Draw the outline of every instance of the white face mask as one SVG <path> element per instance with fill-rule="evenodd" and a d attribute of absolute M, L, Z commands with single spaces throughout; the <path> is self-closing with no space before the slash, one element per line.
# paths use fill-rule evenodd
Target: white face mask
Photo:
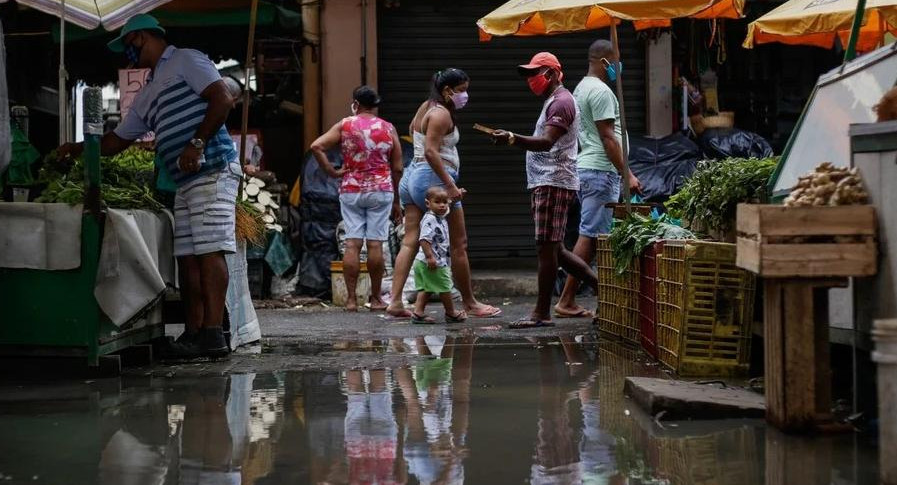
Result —
<path fill-rule="evenodd" d="M 466 90 L 462 92 L 452 92 L 451 99 L 456 110 L 459 110 L 465 107 L 469 100 L 469 94 Z"/>
<path fill-rule="evenodd" d="M 356 103 L 355 104 L 354 102 L 350 104 L 350 111 L 354 117 L 357 113 L 358 109 Z"/>

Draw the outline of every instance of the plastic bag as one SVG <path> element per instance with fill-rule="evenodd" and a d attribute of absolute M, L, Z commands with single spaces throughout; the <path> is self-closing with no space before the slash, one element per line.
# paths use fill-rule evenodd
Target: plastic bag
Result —
<path fill-rule="evenodd" d="M 656 139 L 645 137 L 632 137 L 630 141 L 629 163 L 630 169 L 639 179 L 642 185 L 642 193 L 643 201 L 654 202 L 662 202 L 677 192 L 682 186 L 685 180 L 693 174 L 699 161 L 704 158 L 699 146 L 679 132 L 667 137 Z"/>
<path fill-rule="evenodd" d="M 339 200 L 339 179 L 335 179 L 326 174 L 320 167 L 311 152 L 306 154 L 301 179 L 301 205 L 303 206 L 309 203 L 334 202 L 338 204 Z M 339 149 L 335 148 L 330 150 L 326 153 L 329 161 L 336 168 L 342 167 L 342 156 Z"/>
<path fill-rule="evenodd" d="M 773 149 L 767 140 L 755 133 L 737 129 L 719 129 L 707 129 L 699 138 L 699 143 L 705 155 L 710 158 L 719 159 L 732 157 L 739 158 L 767 158 L 774 155 Z"/>
<path fill-rule="evenodd" d="M 292 249 L 287 238 L 283 233 L 275 231 L 269 243 L 267 251 L 264 258 L 267 263 L 275 275 L 281 276 L 292 267 L 295 263 L 293 256 Z"/>

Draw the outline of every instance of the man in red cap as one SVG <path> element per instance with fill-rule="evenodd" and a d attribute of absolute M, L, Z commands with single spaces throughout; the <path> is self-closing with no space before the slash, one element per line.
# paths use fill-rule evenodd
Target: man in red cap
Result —
<path fill-rule="evenodd" d="M 502 130 L 495 131 L 492 136 L 495 144 L 516 146 L 526 151 L 527 188 L 532 191 L 532 207 L 535 223 L 535 234 L 539 259 L 537 304 L 530 317 L 512 323 L 510 328 L 525 328 L 553 326 L 551 315 L 551 297 L 559 263 L 571 275 L 597 289 L 597 276 L 583 260 L 564 248 L 563 243 L 569 207 L 577 196 L 580 187 L 576 164 L 578 148 L 579 111 L 573 96 L 562 84 L 563 74 L 560 62 L 552 53 L 542 52 L 535 55 L 529 63 L 518 67 L 519 72 L 535 95 L 544 99 L 543 108 L 532 136 L 525 136 Z"/>

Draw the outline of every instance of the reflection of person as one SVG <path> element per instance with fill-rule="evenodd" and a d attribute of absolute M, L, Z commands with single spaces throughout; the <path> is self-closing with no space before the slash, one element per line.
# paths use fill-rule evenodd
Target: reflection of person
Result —
<path fill-rule="evenodd" d="M 618 60 L 611 43 L 605 40 L 597 40 L 589 48 L 589 71 L 573 92 L 581 114 L 579 133 L 580 150 L 577 160 L 577 169 L 580 182 L 579 198 L 581 205 L 579 236 L 573 254 L 590 264 L 597 250 L 597 236 L 610 232 L 614 212 L 605 204 L 618 202 L 620 196 L 621 174 L 625 171 L 619 103 L 611 87 L 616 81 Z M 591 312 L 576 304 L 575 297 L 580 282 L 571 276 L 567 280 L 563 291 L 555 310 L 558 317 L 592 317 Z M 641 185 L 637 177 L 630 171 L 628 183 L 633 192 L 639 193 Z"/>
<path fill-rule="evenodd" d="M 414 264 L 414 281 L 418 292 L 415 308 L 411 321 L 415 324 L 433 324 L 435 320 L 425 314 L 427 301 L 430 294 L 438 294 L 443 304 L 447 323 L 463 322 L 467 318 L 464 310 L 455 311 L 451 292 L 452 286 L 451 275 L 448 267 L 449 241 L 449 230 L 446 218 L 449 212 L 449 198 L 445 190 L 440 187 L 432 187 L 427 191 L 426 204 L 428 211 L 421 221 L 420 239 L 420 249 Z"/>
<path fill-rule="evenodd" d="M 559 263 L 569 273 L 597 289 L 597 277 L 584 261 L 563 247 L 564 236 L 569 209 L 580 187 L 576 170 L 577 142 L 580 115 L 574 97 L 562 84 L 563 75 L 560 63 L 553 54 L 543 52 L 535 55 L 529 64 L 519 66 L 519 73 L 526 78 L 532 92 L 545 100 L 533 136 L 524 136 L 501 130 L 495 131 L 492 136 L 496 144 L 517 146 L 526 151 L 527 186 L 532 192 L 532 206 L 535 222 L 535 237 L 538 249 L 538 296 L 535 308 L 529 317 L 513 323 L 510 328 L 524 328 L 553 326 L 551 314 L 551 299 Z"/>
<path fill-rule="evenodd" d="M 543 345 L 539 348 L 540 368 L 540 401 L 538 427 L 538 440 L 535 452 L 535 461 L 532 466 L 530 483 L 536 484 L 555 483 L 572 484 L 581 482 L 579 459 L 579 451 L 574 440 L 574 433 L 568 403 L 571 399 L 560 376 L 559 364 L 563 364 L 556 347 Z"/>
<path fill-rule="evenodd" d="M 191 388 L 187 396 L 182 435 L 182 451 L 180 464 L 179 485 L 228 484 L 239 485 L 241 481 L 240 463 L 234 459 L 234 448 L 226 407 L 227 378 L 207 378 L 199 385 Z"/>
<path fill-rule="evenodd" d="M 185 273 L 182 295 L 186 296 L 187 324 L 185 332 L 169 350 L 170 356 L 180 358 L 228 356 L 229 350 L 222 327 L 228 276 L 225 254 L 236 252 L 234 206 L 241 173 L 234 145 L 223 124 L 232 105 L 225 85 L 214 65 L 207 56 L 195 50 L 179 49 L 166 43 L 164 30 L 153 16 L 139 14 L 128 20 L 119 36 L 108 44 L 111 51 L 124 53 L 133 65 L 152 69 L 152 77 L 137 95 L 130 110 L 114 132 L 105 133 L 101 141 L 101 153 L 108 156 L 120 153 L 147 132 L 154 131 L 157 140 L 156 148 L 178 189 L 175 201 L 175 250 L 179 271 Z M 83 144 L 69 144 L 59 148 L 59 156 L 78 155 L 83 151 Z"/>
<path fill-rule="evenodd" d="M 579 453 L 581 458 L 583 483 L 610 483 L 613 476 L 620 478 L 616 465 L 614 454 L 614 449 L 616 442 L 614 436 L 600 428 L 601 406 L 597 394 L 597 380 L 594 375 L 579 391 L 580 404 L 583 415 L 583 431 L 579 446 Z"/>
<path fill-rule="evenodd" d="M 435 337 L 418 338 L 413 343 L 417 353 L 421 355 L 437 355 L 438 359 L 427 360 L 410 369 L 400 369 L 395 372 L 407 406 L 407 427 L 404 449 L 409 471 L 421 484 L 460 484 L 464 482 L 464 472 L 463 461 L 467 454 L 467 433 L 469 421 L 470 386 L 473 352 L 475 337 L 470 334 L 458 338 L 448 337 L 443 339 Z"/>
<path fill-rule="evenodd" d="M 433 78 L 430 97 L 418 109 L 409 128 L 413 138 L 414 156 L 400 183 L 399 193 L 405 212 L 404 227 L 405 233 L 400 252 L 396 259 L 391 292 L 391 300 L 387 312 L 394 317 L 411 318 L 411 312 L 403 307 L 402 291 L 418 250 L 420 223 L 425 211 L 425 196 L 428 189 L 433 186 L 443 187 L 455 205 L 448 218 L 451 252 L 452 274 L 462 298 L 465 312 L 474 317 L 494 317 L 501 314 L 501 309 L 478 302 L 474 296 L 467 250 L 467 236 L 463 209 L 460 202 L 465 191 L 457 186 L 460 167 L 460 159 L 457 148 L 459 133 L 454 115 L 467 104 L 470 79 L 464 71 L 452 68 L 436 73 Z"/>
<path fill-rule="evenodd" d="M 311 144 L 311 149 L 319 165 L 331 177 L 342 178 L 340 186 L 340 206 L 346 230 L 346 246 L 343 263 L 347 294 L 346 311 L 357 311 L 356 287 L 360 269 L 360 254 L 362 246 L 366 241 L 368 257 L 367 262 L 371 284 L 370 309 L 376 311 L 387 309 L 381 298 L 381 285 L 384 272 L 383 242 L 388 240 L 390 214 L 397 221 L 401 213 L 397 195 L 397 189 L 403 168 L 401 145 L 397 132 L 392 125 L 376 115 L 380 100 L 376 92 L 367 85 L 354 90 L 352 106 L 353 116 L 343 119 Z M 329 161 L 325 152 L 338 144 L 342 147 L 343 167 L 337 171 Z"/>
<path fill-rule="evenodd" d="M 392 391 L 388 384 L 386 370 L 369 370 L 370 383 L 369 392 L 365 392 L 364 376 L 362 370 L 353 370 L 346 373 L 347 409 L 345 424 L 345 443 L 349 469 L 349 483 L 360 483 L 393 484 L 405 482 L 395 477 L 396 468 L 398 429 L 393 410 Z"/>

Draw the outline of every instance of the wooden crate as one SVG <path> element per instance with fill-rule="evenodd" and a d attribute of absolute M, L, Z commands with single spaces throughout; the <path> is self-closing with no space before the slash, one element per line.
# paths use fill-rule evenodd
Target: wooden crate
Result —
<path fill-rule="evenodd" d="M 870 276 L 875 274 L 877 269 L 876 220 L 874 207 L 865 205 L 851 206 L 787 207 L 775 205 L 739 204 L 737 211 L 737 266 L 768 278 L 814 278 L 860 276 Z"/>

